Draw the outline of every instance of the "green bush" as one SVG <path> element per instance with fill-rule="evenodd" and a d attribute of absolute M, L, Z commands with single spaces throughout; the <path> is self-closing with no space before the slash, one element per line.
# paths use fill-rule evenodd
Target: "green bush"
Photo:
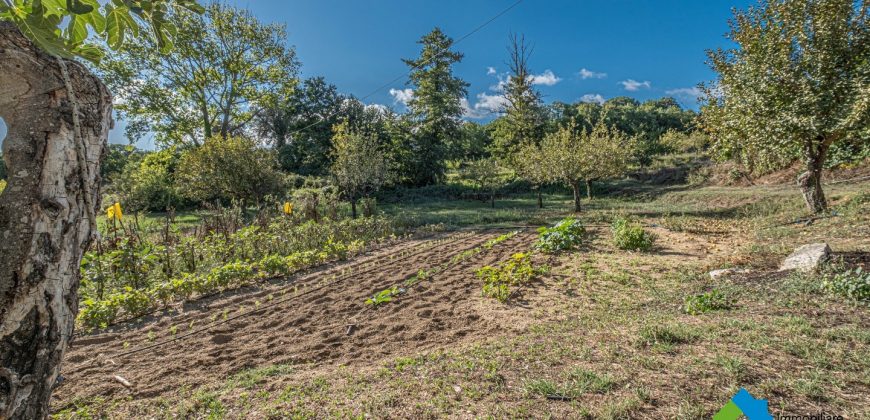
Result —
<path fill-rule="evenodd" d="M 180 156 L 173 147 L 156 152 L 148 153 L 140 160 L 132 160 L 128 162 L 121 173 L 114 178 L 109 190 L 120 196 L 125 206 L 131 210 L 146 210 L 163 211 L 170 207 L 178 208 L 188 203 L 178 193 L 175 186 L 175 172 Z"/>
<path fill-rule="evenodd" d="M 7 183 L 5 180 L 1 179 L 0 180 L 0 193 L 1 193 L 5 190 Z"/>
<path fill-rule="evenodd" d="M 623 250 L 642 251 L 649 251 L 653 246 L 655 239 L 654 235 L 644 230 L 641 224 L 619 216 L 613 223 L 611 227 L 614 243 L 616 247 Z"/>
<path fill-rule="evenodd" d="M 536 248 L 546 253 L 554 253 L 577 248 L 581 243 L 585 230 L 581 221 L 574 218 L 565 218 L 554 226 L 550 228 L 542 227 L 538 229 L 539 235 Z"/>
<path fill-rule="evenodd" d="M 870 304 L 870 272 L 864 272 L 861 266 L 854 269 L 827 274 L 822 282 L 823 286 L 828 292 L 845 297 L 851 300 Z"/>
<path fill-rule="evenodd" d="M 712 290 L 712 291 L 696 295 L 687 296 L 685 300 L 685 312 L 692 315 L 696 315 L 716 310 L 721 310 L 730 309 L 732 304 L 726 295 L 718 290 Z"/>
<path fill-rule="evenodd" d="M 187 151 L 181 156 L 176 173 L 176 184 L 179 192 L 184 196 L 196 202 L 211 202 L 215 200 L 226 202 L 237 200 L 253 202 L 267 195 L 279 195 L 284 192 L 284 176 L 277 170 L 277 160 L 273 150 L 260 147 L 256 141 L 240 137 L 230 137 L 224 138 L 217 136 L 205 140 L 201 146 Z"/>

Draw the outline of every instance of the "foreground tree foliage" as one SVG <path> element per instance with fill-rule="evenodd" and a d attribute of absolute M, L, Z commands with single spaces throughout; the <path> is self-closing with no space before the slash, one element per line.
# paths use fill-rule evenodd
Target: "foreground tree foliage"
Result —
<path fill-rule="evenodd" d="M 183 154 L 178 165 L 176 180 L 179 191 L 185 197 L 198 202 L 239 200 L 243 203 L 241 207 L 245 207 L 244 203 L 258 203 L 263 196 L 280 194 L 282 190 L 282 175 L 277 169 L 277 163 L 274 151 L 260 147 L 255 141 L 242 137 L 224 137 L 217 136 L 205 141 L 203 145 Z"/>
<path fill-rule="evenodd" d="M 338 187 L 351 203 L 352 217 L 357 218 L 357 203 L 360 198 L 366 197 L 380 189 L 388 180 L 390 175 L 388 162 L 379 145 L 377 137 L 352 131 L 346 122 L 336 126 L 332 140 L 334 161 L 331 167 L 331 173 Z"/>
<path fill-rule="evenodd" d="M 729 38 L 737 44 L 736 49 L 709 51 L 711 67 L 719 74 L 716 84 L 706 88 L 706 105 L 703 109 L 703 122 L 713 139 L 716 150 L 723 156 L 740 160 L 752 169 L 761 170 L 775 169 L 796 159 L 804 161 L 806 171 L 797 180 L 809 210 L 817 214 L 828 209 L 822 186 L 822 171 L 830 149 L 835 144 L 857 138 L 869 141 L 867 127 L 870 122 L 870 29 L 868 25 L 868 2 L 848 0 L 776 0 L 764 2 L 743 12 L 737 12 L 731 23 Z"/>
<path fill-rule="evenodd" d="M 96 209 L 99 204 L 99 169 L 111 123 L 111 98 L 106 87 L 81 64 L 66 59 L 78 56 L 93 60 L 99 59 L 104 53 L 90 41 L 104 42 L 112 49 L 122 49 L 131 38 L 149 36 L 156 48 L 165 50 L 171 46 L 175 28 L 166 21 L 179 7 L 199 9 L 194 1 L 113 1 L 99 3 L 95 0 L 55 1 L 3 0 L 0 4 L 0 115 L 9 127 L 2 151 L 11 176 L 6 189 L 0 197 L 0 229 L 4 236 L 0 244 L 0 418 L 41 419 L 49 414 L 48 403 L 58 375 L 60 362 L 72 336 L 74 319 L 78 308 L 78 290 L 82 252 L 89 247 L 96 225 Z"/>
<path fill-rule="evenodd" d="M 99 67 L 106 82 L 122 100 L 116 106 L 119 115 L 127 121 L 127 136 L 135 140 L 151 131 L 162 145 L 183 144 L 199 145 L 214 135 L 225 137 L 242 134 L 259 113 L 293 94 L 299 65 L 294 50 L 286 46 L 286 31 L 282 25 L 261 23 L 248 11 L 217 3 L 208 6 L 205 14 L 177 13 L 170 22 L 178 28 L 175 48 L 168 54 L 161 54 L 147 38 L 133 44 L 120 53 L 110 55 Z"/>

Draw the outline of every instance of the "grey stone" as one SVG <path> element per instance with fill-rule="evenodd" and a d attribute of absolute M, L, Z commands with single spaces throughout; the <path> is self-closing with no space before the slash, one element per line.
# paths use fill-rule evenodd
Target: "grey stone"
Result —
<path fill-rule="evenodd" d="M 830 255 L 831 251 L 830 247 L 825 243 L 815 243 L 801 246 L 785 259 L 779 269 L 779 271 L 794 270 L 801 272 L 809 272 L 817 269 L 823 262 L 827 260 Z"/>

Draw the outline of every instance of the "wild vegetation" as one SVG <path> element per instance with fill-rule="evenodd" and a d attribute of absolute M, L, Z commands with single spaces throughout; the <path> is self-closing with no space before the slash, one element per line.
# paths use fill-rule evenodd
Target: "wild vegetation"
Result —
<path fill-rule="evenodd" d="M 138 417 L 241 418 L 403 417 L 710 418 L 742 387 L 767 400 L 777 416 L 821 410 L 857 418 L 868 416 L 870 341 L 869 198 L 870 117 L 868 4 L 846 0 L 770 0 L 736 14 L 729 35 L 733 48 L 708 52 L 717 80 L 704 86 L 701 111 L 688 110 L 671 97 L 547 103 L 534 82 L 532 47 L 522 34 L 509 34 L 506 75 L 499 75 L 500 108 L 488 122 L 466 122 L 468 84 L 454 71 L 465 57 L 452 37 L 437 27 L 419 37 L 419 56 L 402 60 L 408 68 L 406 111 L 397 112 L 342 93 L 323 77 L 299 78 L 302 63 L 281 24 L 264 23 L 250 11 L 219 3 L 202 6 L 192 1 L 8 1 L 0 1 L 0 115 L 12 123 L 0 165 L 0 225 L 5 239 L 0 246 L 0 418 L 134 418 Z M 28 113 L 3 80 L 20 80 L 64 90 L 44 107 L 47 125 L 23 131 L 20 123 Z M 834 254 L 816 270 L 783 272 L 778 263 L 800 244 L 826 241 Z M 112 114 L 107 86 L 131 140 L 153 134 L 155 150 L 104 144 Z M 20 151 L 58 151 L 41 161 Z M 719 278 L 707 274 L 719 268 L 735 268 Z"/>

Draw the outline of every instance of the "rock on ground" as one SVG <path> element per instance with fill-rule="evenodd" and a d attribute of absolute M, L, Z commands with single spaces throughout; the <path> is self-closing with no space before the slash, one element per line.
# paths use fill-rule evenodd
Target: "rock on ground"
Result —
<path fill-rule="evenodd" d="M 801 272 L 809 272 L 816 269 L 830 256 L 831 250 L 829 246 L 825 243 L 815 243 L 801 246 L 785 259 L 779 269 L 779 271 L 794 270 Z"/>

